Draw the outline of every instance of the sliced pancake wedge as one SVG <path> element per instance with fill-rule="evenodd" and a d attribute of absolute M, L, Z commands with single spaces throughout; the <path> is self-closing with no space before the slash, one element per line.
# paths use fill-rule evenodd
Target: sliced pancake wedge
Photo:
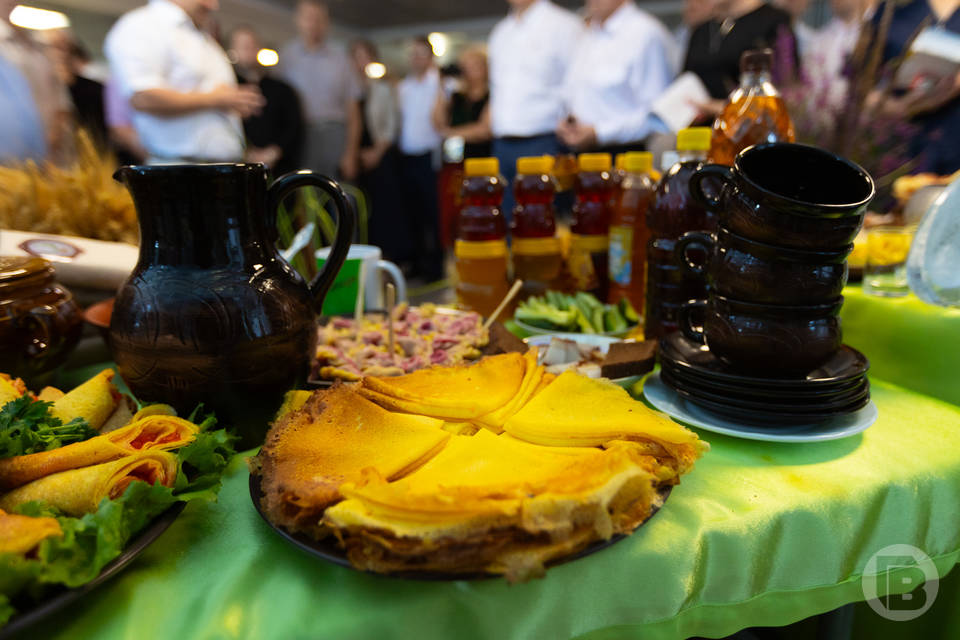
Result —
<path fill-rule="evenodd" d="M 513 398 L 503 406 L 490 413 L 477 418 L 476 422 L 498 434 L 502 433 L 504 421 L 520 410 L 533 395 L 535 391 L 539 386 L 545 372 L 544 368 L 537 365 L 537 355 L 538 351 L 536 347 L 531 347 L 523 356 L 526 362 L 525 374 L 517 391 Z"/>
<path fill-rule="evenodd" d="M 646 442 L 656 446 L 648 447 L 648 453 L 673 458 L 677 474 L 686 472 L 703 452 L 709 448 L 696 434 L 631 397 L 626 390 L 608 381 L 589 378 L 567 370 L 530 400 L 522 409 L 507 420 L 504 426 L 505 432 L 521 440 L 546 446 L 603 446 L 614 440 Z"/>
<path fill-rule="evenodd" d="M 271 521 L 292 531 L 304 531 L 321 534 L 319 523 L 323 510 L 341 498 L 339 486 L 346 481 L 359 481 L 367 474 L 388 479 L 399 478 L 436 454 L 452 436 L 442 429 L 443 422 L 434 418 L 389 412 L 368 400 L 346 385 L 337 385 L 329 389 L 315 392 L 299 410 L 287 412 L 274 423 L 260 452 L 252 463 L 262 476 L 263 506 Z"/>
<path fill-rule="evenodd" d="M 369 399 L 389 409 L 456 420 L 470 420 L 497 410 L 514 398 L 524 379 L 527 365 L 524 357 L 518 352 L 485 357 L 475 364 L 455 366 L 437 366 L 400 376 L 387 377 L 367 376 L 360 382 L 360 392 Z"/>

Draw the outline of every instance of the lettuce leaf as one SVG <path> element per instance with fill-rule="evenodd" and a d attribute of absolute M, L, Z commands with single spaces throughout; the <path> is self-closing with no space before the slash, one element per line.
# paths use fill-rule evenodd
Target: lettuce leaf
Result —
<path fill-rule="evenodd" d="M 36 401 L 26 395 L 5 404 L 0 412 L 0 458 L 4 458 L 51 450 L 98 435 L 97 431 L 91 428 L 85 420 L 78 417 L 64 425 L 60 419 L 50 415 L 51 402 Z"/>
<path fill-rule="evenodd" d="M 0 628 L 15 612 L 15 607 L 44 596 L 55 585 L 75 587 L 90 581 L 98 575 L 104 566 L 121 554 L 129 541 L 151 521 L 176 501 L 214 500 L 221 486 L 221 475 L 235 452 L 233 445 L 236 437 L 221 429 L 215 430 L 216 418 L 207 414 L 199 423 L 201 429 L 194 442 L 178 451 L 179 468 L 173 488 L 133 481 L 120 497 L 114 500 L 104 499 L 96 511 L 79 518 L 67 517 L 42 502 L 31 502 L 19 506 L 14 510 L 24 515 L 56 517 L 63 531 L 63 537 L 47 539 L 41 542 L 34 557 L 27 558 L 13 554 L 0 554 Z"/>

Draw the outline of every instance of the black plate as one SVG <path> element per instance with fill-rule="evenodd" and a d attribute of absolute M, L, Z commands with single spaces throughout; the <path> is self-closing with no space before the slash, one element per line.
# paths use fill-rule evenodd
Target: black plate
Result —
<path fill-rule="evenodd" d="M 670 360 L 663 358 L 660 363 L 662 370 L 667 372 L 675 378 L 689 385 L 709 390 L 713 393 L 725 395 L 729 394 L 756 400 L 780 401 L 794 403 L 801 403 L 825 400 L 830 401 L 853 394 L 864 385 L 865 376 L 853 379 L 841 386 L 834 385 L 795 389 L 789 388 L 779 389 L 753 386 L 745 384 L 733 384 L 702 376 L 688 368 L 680 367 Z"/>
<path fill-rule="evenodd" d="M 690 383 L 662 368 L 661 373 L 661 379 L 667 384 L 675 389 L 683 389 L 693 396 L 728 406 L 732 408 L 741 408 L 772 412 L 784 411 L 800 415 L 845 409 L 848 406 L 860 400 L 869 393 L 869 385 L 865 378 L 854 391 L 837 398 L 808 399 L 807 401 L 798 403 L 788 402 L 780 402 L 766 398 L 752 398 L 728 394 L 718 394 L 701 386 Z"/>
<path fill-rule="evenodd" d="M 338 546 L 335 537 L 330 536 L 320 541 L 300 533 L 292 533 L 270 522 L 260 505 L 262 494 L 259 475 L 250 474 L 249 488 L 252 501 L 258 513 L 269 526 L 288 542 L 309 554 L 337 565 L 359 571 L 349 561 L 343 549 Z M 485 573 L 467 573 L 457 574 L 434 571 L 379 573 L 371 571 L 362 571 L 368 574 L 392 578 L 426 581 L 446 581 L 487 579 L 501 577 L 501 574 Z M 578 552 L 546 563 L 547 568 L 575 560 L 604 549 L 626 538 L 630 534 L 617 534 L 606 540 L 597 541 Z M 655 504 L 649 517 L 637 527 L 641 526 L 654 516 L 666 500 L 672 490 L 672 485 L 659 489 L 660 505 Z"/>
<path fill-rule="evenodd" d="M 0 628 L 0 640 L 12 639 L 29 627 L 48 618 L 85 595 L 120 572 L 164 532 L 174 521 L 186 506 L 186 502 L 179 501 L 173 504 L 160 514 L 129 542 L 121 554 L 105 566 L 93 580 L 75 588 L 63 588 L 30 609 L 19 612 L 4 626 Z"/>
<path fill-rule="evenodd" d="M 858 398 L 865 390 L 868 384 L 866 377 L 860 378 L 848 387 L 838 389 L 814 390 L 796 394 L 786 391 L 777 394 L 765 389 L 758 392 L 752 387 L 737 387 L 733 385 L 717 385 L 697 377 L 688 375 L 686 371 L 664 362 L 661 366 L 661 372 L 681 385 L 688 387 L 695 392 L 704 392 L 708 398 L 712 395 L 717 401 L 741 404 L 741 401 L 760 404 L 757 408 L 776 406 L 801 409 L 805 407 L 829 405 L 843 406 Z M 741 406 L 750 406 L 748 403 Z"/>
<path fill-rule="evenodd" d="M 862 353 L 844 344 L 827 363 L 803 376 L 788 378 L 778 377 L 763 378 L 738 374 L 720 360 L 704 346 L 687 339 L 682 333 L 676 332 L 661 339 L 659 345 L 659 356 L 677 366 L 709 379 L 733 384 L 774 389 L 808 389 L 848 385 L 855 379 L 863 377 L 869 369 L 869 361 Z"/>
<path fill-rule="evenodd" d="M 720 415 L 759 426 L 767 426 L 771 428 L 809 424 L 826 420 L 858 411 L 869 403 L 870 399 L 869 393 L 862 398 L 844 408 L 830 411 L 798 413 L 778 409 L 769 411 L 741 408 L 707 400 L 679 387 L 671 386 L 682 398 Z"/>

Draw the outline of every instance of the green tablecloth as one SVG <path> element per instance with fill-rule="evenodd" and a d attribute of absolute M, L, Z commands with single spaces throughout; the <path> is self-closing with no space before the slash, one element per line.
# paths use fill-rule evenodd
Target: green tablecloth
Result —
<path fill-rule="evenodd" d="M 960 405 L 960 308 L 944 308 L 925 303 L 913 295 L 900 298 L 884 298 L 865 294 L 858 285 L 844 290 L 845 302 L 841 314 L 845 341 L 867 355 L 871 362 L 870 376 L 888 381 Z"/>
<path fill-rule="evenodd" d="M 632 536 L 600 553 L 550 570 L 545 579 L 509 587 L 502 579 L 472 582 L 413 582 L 361 574 L 308 556 L 287 544 L 259 519 L 249 500 L 247 472 L 240 458 L 233 462 L 218 504 L 191 504 L 173 526 L 119 577 L 86 598 L 83 604 L 35 632 L 43 638 L 486 638 L 676 638 L 691 635 L 722 636 L 749 625 L 782 625 L 862 599 L 861 574 L 871 554 L 890 544 L 909 543 L 925 551 L 944 575 L 960 557 L 960 408 L 876 381 L 873 390 L 881 419 L 862 435 L 836 442 L 800 446 L 746 441 L 703 433 L 714 448 L 672 494 L 662 511 Z"/>
<path fill-rule="evenodd" d="M 874 398 L 880 409 L 880 420 L 864 434 L 837 442 L 797 446 L 746 441 L 702 433 L 714 448 L 673 493 L 662 511 L 631 537 L 600 553 L 550 570 L 545 579 L 508 587 L 502 580 L 438 583 L 403 581 L 361 574 L 314 559 L 287 544 L 260 520 L 249 501 L 248 476 L 241 457 L 233 461 L 218 504 L 191 504 L 169 530 L 120 576 L 30 635 L 46 638 L 373 638 L 672 638 L 727 635 L 747 626 L 782 625 L 864 599 L 860 578 L 869 557 L 885 545 L 909 543 L 929 554 L 943 576 L 960 558 L 960 408 L 888 383 L 886 379 L 960 403 L 954 360 L 958 351 L 960 312 L 929 307 L 912 298 L 897 300 L 871 298 L 850 287 L 844 312 L 846 340 L 871 356 Z M 935 609 L 911 623 L 888 623 L 861 604 L 856 621 L 857 637 L 873 637 L 878 630 L 897 637 L 955 637 L 960 620 L 960 570 L 944 579 Z M 905 575 L 890 574 L 892 585 Z M 79 379 L 93 370 L 74 372 Z"/>

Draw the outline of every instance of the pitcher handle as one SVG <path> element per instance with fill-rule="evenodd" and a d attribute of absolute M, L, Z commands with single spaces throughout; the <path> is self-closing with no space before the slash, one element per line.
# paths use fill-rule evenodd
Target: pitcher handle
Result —
<path fill-rule="evenodd" d="M 725 165 L 715 164 L 706 164 L 691 176 L 689 186 L 690 192 L 692 197 L 703 206 L 711 210 L 715 210 L 719 208 L 721 203 L 720 195 L 722 192 L 722 187 L 718 192 L 716 197 L 711 197 L 703 188 L 703 181 L 709 178 L 713 178 L 719 181 L 723 186 L 733 182 L 733 170 L 729 167 Z"/>
<path fill-rule="evenodd" d="M 325 176 L 306 170 L 286 174 L 275 181 L 270 187 L 267 194 L 267 210 L 272 219 L 276 219 L 277 212 L 284 198 L 298 188 L 308 186 L 316 187 L 326 192 L 331 198 L 337 210 L 337 229 L 333 245 L 322 269 L 310 283 L 309 288 L 313 301 L 315 310 L 319 313 L 324 299 L 346 259 L 353 237 L 356 221 L 356 215 L 343 190 L 336 182 Z"/>

